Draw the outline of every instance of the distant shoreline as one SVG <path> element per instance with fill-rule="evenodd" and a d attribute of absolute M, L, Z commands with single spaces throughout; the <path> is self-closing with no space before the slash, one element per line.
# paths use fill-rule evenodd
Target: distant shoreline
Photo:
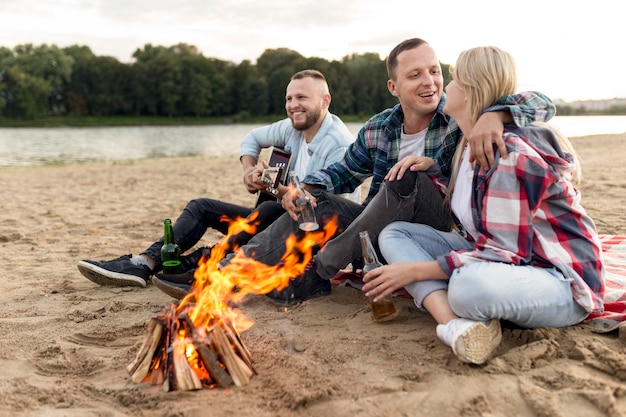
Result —
<path fill-rule="evenodd" d="M 156 116 L 152 117 L 146 116 L 81 117 L 60 116 L 31 120 L 24 120 L 0 118 L 0 128 L 44 128 L 67 127 L 114 127 L 147 126 L 175 126 L 198 125 L 216 125 L 271 123 L 283 119 L 286 115 L 266 115 L 268 116 L 248 117 L 186 117 L 172 118 Z M 365 122 L 366 118 L 352 115 L 340 116 L 344 122 Z"/>

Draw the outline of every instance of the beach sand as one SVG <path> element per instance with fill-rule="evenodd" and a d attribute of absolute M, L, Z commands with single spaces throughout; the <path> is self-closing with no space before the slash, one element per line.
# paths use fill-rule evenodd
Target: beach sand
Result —
<path fill-rule="evenodd" d="M 241 336 L 251 353 L 257 373 L 246 386 L 185 392 L 168 392 L 146 383 L 133 384 L 126 370 L 146 335 L 146 323 L 174 301 L 150 284 L 146 289 L 101 287 L 80 276 L 75 264 L 82 259 L 110 259 L 128 253 L 136 254 L 161 235 L 163 217 L 176 217 L 190 199 L 202 196 L 253 206 L 255 197 L 244 192 L 237 156 L 214 158 L 191 158 L 88 165 L 0 169 L 0 180 L 5 191 L 0 212 L 0 258 L 3 265 L 0 282 L 0 416 L 238 416 L 519 416 L 573 417 L 626 416 L 626 333 L 593 334 L 585 324 L 563 329 L 503 329 L 503 341 L 494 358 L 483 367 L 461 364 L 437 338 L 433 318 L 417 310 L 409 299 L 397 299 L 399 314 L 395 320 L 384 324 L 372 323 L 368 303 L 360 291 L 345 287 L 333 288 L 332 294 L 286 309 L 277 306 L 261 295 L 247 296 L 240 309 L 256 323 Z M 583 202 L 602 234 L 626 234 L 626 134 L 573 139 L 584 163 Z M 222 237 L 216 232 L 208 232 L 201 244 L 215 243 Z"/>

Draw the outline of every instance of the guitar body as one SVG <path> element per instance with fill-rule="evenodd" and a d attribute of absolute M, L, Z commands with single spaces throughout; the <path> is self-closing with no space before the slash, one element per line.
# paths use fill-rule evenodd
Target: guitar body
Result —
<path fill-rule="evenodd" d="M 288 168 L 290 163 L 291 155 L 282 149 L 274 147 L 272 150 L 268 164 L 270 168 L 264 175 L 264 181 L 268 181 L 268 186 L 267 190 L 261 191 L 256 203 L 255 208 L 265 201 L 276 201 L 277 197 L 271 191 L 279 184 L 286 185 L 288 178 Z"/>

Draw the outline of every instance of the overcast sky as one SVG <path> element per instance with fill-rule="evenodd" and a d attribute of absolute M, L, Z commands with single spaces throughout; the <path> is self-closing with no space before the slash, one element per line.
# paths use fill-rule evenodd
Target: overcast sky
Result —
<path fill-rule="evenodd" d="M 24 43 L 57 45 L 63 47 L 75 44 L 89 46 L 95 54 L 113 56 L 123 62 L 130 62 L 133 52 L 149 43 L 155 46 L 171 46 L 181 42 L 195 45 L 204 55 L 238 63 L 245 59 L 255 62 L 265 49 L 284 47 L 292 49 L 307 57 L 317 56 L 332 60 L 353 53 L 376 52 L 384 59 L 395 45 L 406 38 L 420 37 L 432 44 L 441 62 L 453 64 L 461 51 L 476 46 L 495 45 L 511 53 L 517 61 L 521 90 L 539 90 L 554 99 L 577 100 L 626 97 L 626 80 L 623 74 L 626 67 L 626 27 L 621 9 L 622 0 L 526 0 L 521 2 L 500 0 L 445 0 L 441 1 L 399 0 L 66 0 L 0 0 L 0 46 L 11 48 Z"/>

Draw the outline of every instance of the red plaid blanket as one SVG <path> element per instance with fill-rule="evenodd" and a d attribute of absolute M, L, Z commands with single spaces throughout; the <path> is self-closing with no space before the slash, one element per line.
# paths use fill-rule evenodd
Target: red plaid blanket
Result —
<path fill-rule="evenodd" d="M 600 238 L 602 245 L 605 264 L 605 291 L 604 304 L 605 310 L 603 314 L 599 315 L 591 314 L 586 321 L 591 325 L 592 331 L 603 333 L 615 330 L 622 322 L 626 321 L 626 235 L 601 235 Z"/>
<path fill-rule="evenodd" d="M 604 302 L 605 312 L 600 315 L 591 314 L 586 321 L 594 332 L 603 333 L 615 330 L 621 323 L 626 321 L 626 235 L 600 235 L 605 263 L 605 298 Z M 335 286 L 349 286 L 360 289 L 363 285 L 361 275 L 343 270 L 338 273 L 330 282 Z M 395 293 L 394 296 L 401 297 L 411 297 L 404 289 Z"/>

